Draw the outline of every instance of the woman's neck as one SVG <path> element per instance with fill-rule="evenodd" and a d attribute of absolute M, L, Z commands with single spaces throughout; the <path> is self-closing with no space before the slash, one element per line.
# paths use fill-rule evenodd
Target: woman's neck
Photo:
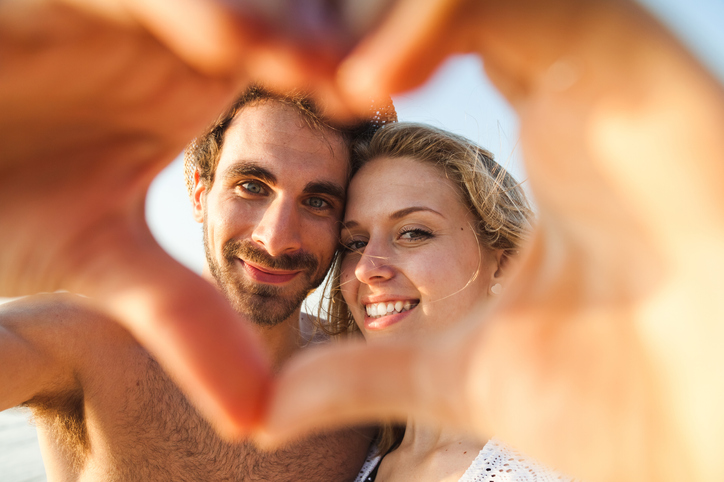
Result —
<path fill-rule="evenodd" d="M 485 440 L 481 440 L 470 433 L 462 430 L 450 430 L 434 424 L 408 419 L 406 426 L 406 431 L 400 446 L 383 458 L 376 478 L 381 482 L 391 482 L 415 480 L 424 481 L 458 480 L 464 473 L 476 457 L 485 444 Z"/>
<path fill-rule="evenodd" d="M 460 445 L 479 445 L 481 450 L 486 441 L 482 441 L 471 433 L 461 429 L 450 429 L 426 421 L 422 422 L 410 417 L 406 425 L 405 434 L 400 444 L 399 448 L 413 456 L 423 458 L 439 451 Z"/>

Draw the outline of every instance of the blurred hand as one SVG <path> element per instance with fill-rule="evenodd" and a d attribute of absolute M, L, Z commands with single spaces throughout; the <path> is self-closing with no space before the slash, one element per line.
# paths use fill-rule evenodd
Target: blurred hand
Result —
<path fill-rule="evenodd" d="M 274 78 L 276 73 L 265 60 L 277 50 L 277 68 L 294 73 L 289 49 L 264 37 L 208 0 L 103 0 L 33 1 L 13 0 L 0 3 L 0 215 L 0 296 L 15 296 L 64 289 L 91 296 L 151 350 L 221 431 L 231 435 L 255 425 L 264 404 L 270 374 L 266 359 L 253 335 L 212 286 L 171 259 L 155 242 L 144 219 L 145 194 L 154 176 L 179 154 L 185 145 L 225 109 L 255 71 Z M 307 74 L 298 71 L 298 77 L 282 76 L 287 83 L 303 79 Z"/>
<path fill-rule="evenodd" d="M 516 279 L 492 313 L 481 307 L 448 336 L 422 344 L 383 346 L 336 346 L 304 353 L 290 364 L 277 382 L 264 433 L 266 442 L 278 442 L 315 428 L 386 418 L 403 419 L 410 413 L 454 425 L 474 428 L 482 438 L 495 434 L 542 461 L 586 480 L 721 480 L 724 475 L 720 454 L 724 444 L 724 351 L 724 287 L 720 280 L 724 267 L 724 144 L 724 91 L 661 27 L 633 4 L 611 1 L 402 1 L 386 23 L 347 60 L 340 73 L 342 88 L 352 96 L 373 95 L 379 89 L 396 91 L 416 83 L 449 53 L 472 50 L 481 54 L 490 77 L 518 111 L 530 185 L 539 209 L 539 226 Z"/>
<path fill-rule="evenodd" d="M 155 242 L 144 219 L 146 191 L 154 176 L 178 155 L 186 144 L 221 113 L 252 78 L 278 90 L 312 85 L 339 113 L 344 111 L 333 92 L 334 59 L 295 48 L 288 39 L 275 37 L 267 28 L 224 9 L 220 1 L 204 0 L 10 0 L 0 3 L 0 204 L 0 296 L 16 296 L 63 289 L 88 295 L 131 331 L 157 358 L 222 433 L 233 437 L 255 425 L 263 409 L 271 372 L 257 340 L 212 286 L 171 259 Z"/>

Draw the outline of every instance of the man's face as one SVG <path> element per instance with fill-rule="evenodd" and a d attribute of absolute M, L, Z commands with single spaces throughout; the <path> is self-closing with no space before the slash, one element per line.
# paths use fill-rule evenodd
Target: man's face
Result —
<path fill-rule="evenodd" d="M 198 181 L 194 191 L 194 212 L 196 219 L 204 224 L 204 237 L 207 260 L 211 273 L 237 311 L 248 316 L 260 326 L 274 326 L 292 315 L 310 291 L 322 283 L 338 243 L 339 223 L 343 214 L 345 189 L 348 170 L 348 150 L 341 137 L 332 131 L 321 132 L 309 128 L 299 112 L 272 100 L 244 108 L 235 118 L 225 134 L 213 185 L 210 189 Z"/>

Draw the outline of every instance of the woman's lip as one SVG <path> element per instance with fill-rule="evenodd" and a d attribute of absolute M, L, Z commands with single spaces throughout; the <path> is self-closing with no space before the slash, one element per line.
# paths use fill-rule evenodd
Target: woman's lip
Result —
<path fill-rule="evenodd" d="M 299 271 L 280 271 L 272 270 L 258 266 L 243 260 L 239 260 L 242 264 L 247 274 L 256 281 L 271 284 L 282 284 L 290 281 L 299 274 Z"/>
<path fill-rule="evenodd" d="M 376 331 L 383 330 L 401 321 L 409 315 L 417 306 L 417 305 L 408 310 L 400 313 L 396 313 L 374 318 L 365 315 L 364 320 L 365 328 L 370 331 Z"/>
<path fill-rule="evenodd" d="M 384 296 L 380 296 L 365 298 L 361 300 L 362 305 L 364 306 L 372 304 L 383 303 L 402 301 L 403 303 L 408 302 L 416 304 L 419 302 L 419 298 L 412 298 L 405 296 L 386 295 Z"/>

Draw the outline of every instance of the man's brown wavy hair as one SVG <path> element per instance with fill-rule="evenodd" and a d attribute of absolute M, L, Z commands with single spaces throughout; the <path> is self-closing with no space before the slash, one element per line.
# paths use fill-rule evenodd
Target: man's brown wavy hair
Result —
<path fill-rule="evenodd" d="M 341 136 L 350 149 L 353 143 L 367 141 L 382 124 L 396 121 L 396 114 L 391 101 L 378 107 L 373 102 L 368 118 L 358 119 L 346 124 L 336 123 L 328 118 L 309 92 L 297 90 L 281 93 L 267 89 L 260 85 L 254 84 L 247 88 L 235 101 L 204 133 L 189 144 L 184 153 L 185 162 L 184 171 L 187 188 L 190 196 L 193 187 L 194 171 L 198 169 L 201 180 L 209 188 L 213 185 L 215 173 L 224 140 L 224 135 L 236 116 L 247 107 L 270 101 L 294 108 L 300 113 L 302 118 L 312 130 L 324 133 L 331 131 Z"/>

